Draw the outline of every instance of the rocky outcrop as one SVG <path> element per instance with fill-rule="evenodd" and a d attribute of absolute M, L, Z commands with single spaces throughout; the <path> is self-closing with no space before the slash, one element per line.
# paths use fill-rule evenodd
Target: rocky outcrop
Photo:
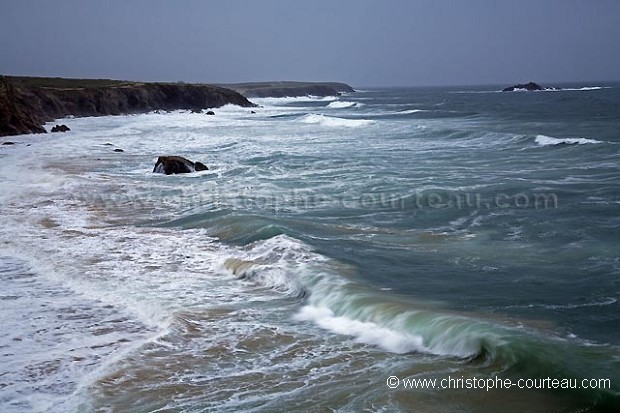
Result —
<path fill-rule="evenodd" d="M 0 82 L 0 136 L 28 133 L 41 133 L 46 131 L 41 125 L 46 122 L 72 115 L 77 117 L 92 116 L 118 115 L 148 112 L 158 110 L 174 110 L 178 109 L 197 110 L 220 107 L 229 104 L 245 107 L 252 107 L 256 106 L 240 94 L 232 90 L 216 86 L 196 84 L 143 83 L 112 81 L 37 78 L 1 77 Z"/>
<path fill-rule="evenodd" d="M 52 127 L 51 132 L 66 132 L 70 131 L 70 128 L 67 126 L 63 124 L 64 125 L 54 125 L 56 126 Z"/>
<path fill-rule="evenodd" d="M 178 156 L 160 156 L 157 161 L 153 170 L 153 173 L 162 173 L 168 175 L 173 174 L 190 173 L 192 172 L 208 170 L 207 166 L 200 162 L 193 162 L 185 158 Z"/>
<path fill-rule="evenodd" d="M 42 127 L 43 119 L 30 111 L 27 99 L 6 77 L 0 76 L 0 136 L 16 135 L 30 133 L 46 133 L 46 129 Z"/>
<path fill-rule="evenodd" d="M 547 89 L 533 82 L 530 82 L 526 84 L 518 84 L 508 87 L 507 87 L 502 90 L 503 92 L 507 92 L 519 90 L 534 91 L 541 90 L 545 90 Z"/>
<path fill-rule="evenodd" d="M 236 91 L 248 98 L 256 97 L 260 98 L 267 97 L 287 97 L 310 96 L 337 96 L 343 93 L 349 93 L 354 92 L 353 88 L 345 83 L 331 82 L 257 82 L 255 83 L 248 83 L 230 84 L 220 85 L 227 87 Z"/>

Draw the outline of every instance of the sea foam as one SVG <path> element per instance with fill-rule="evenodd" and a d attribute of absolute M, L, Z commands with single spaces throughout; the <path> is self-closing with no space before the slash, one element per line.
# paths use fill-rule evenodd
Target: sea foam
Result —
<path fill-rule="evenodd" d="M 341 109 L 355 107 L 359 107 L 360 105 L 359 103 L 347 101 L 332 101 L 334 102 L 330 102 L 327 106 L 327 108 L 337 109 Z"/>
<path fill-rule="evenodd" d="M 292 103 L 302 103 L 306 102 L 310 103 L 315 102 L 330 102 L 335 101 L 339 98 L 335 96 L 327 96 L 323 97 L 315 96 L 301 96 L 297 97 L 276 97 L 256 98 L 252 98 L 251 101 L 260 105 L 269 106 L 279 106 L 286 105 Z"/>
<path fill-rule="evenodd" d="M 376 346 L 393 353 L 402 354 L 414 352 L 428 352 L 423 343 L 423 339 L 421 336 L 409 334 L 405 332 L 398 332 L 369 321 L 360 321 L 343 316 L 336 316 L 329 308 L 308 305 L 303 307 L 300 312 L 295 315 L 295 319 L 302 321 L 311 321 L 322 328 L 338 334 L 355 337 L 357 342 Z"/>
<path fill-rule="evenodd" d="M 564 144 L 571 145 L 580 144 L 578 145 L 589 144 L 598 144 L 603 142 L 598 140 L 583 138 L 556 138 L 543 135 L 536 135 L 535 141 L 538 145 L 543 146 L 550 146 Z"/>
<path fill-rule="evenodd" d="M 303 123 L 310 124 L 318 124 L 323 126 L 332 127 L 361 127 L 370 125 L 376 123 L 372 120 L 360 119 L 348 119 L 317 114 L 307 114 L 297 120 Z"/>

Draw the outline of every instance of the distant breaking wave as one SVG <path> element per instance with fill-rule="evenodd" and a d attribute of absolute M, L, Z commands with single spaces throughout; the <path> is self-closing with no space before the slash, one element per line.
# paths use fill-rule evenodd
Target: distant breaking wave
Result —
<path fill-rule="evenodd" d="M 571 88 L 550 89 L 544 91 L 553 91 L 557 92 L 566 91 L 587 91 L 596 90 L 607 89 L 611 87 L 593 86 L 591 87 Z"/>
<path fill-rule="evenodd" d="M 397 112 L 394 114 L 403 115 L 417 113 L 421 112 L 425 112 L 425 110 L 421 109 L 409 109 L 411 110 L 406 110 Z"/>
<path fill-rule="evenodd" d="M 612 88 L 608 86 L 585 86 L 587 87 L 575 88 L 549 88 L 542 90 L 529 91 L 525 89 L 516 89 L 512 92 L 552 92 L 575 91 L 592 91 Z M 498 93 L 502 93 L 502 90 L 466 90 L 462 91 L 454 91 L 448 93 L 467 94 L 475 94 Z"/>
<path fill-rule="evenodd" d="M 298 97 L 279 97 L 257 98 L 252 98 L 252 101 L 260 105 L 275 106 L 285 105 L 291 103 L 316 102 L 329 102 L 336 101 L 338 98 L 335 96 L 328 96 L 324 97 L 314 96 L 300 96 Z"/>
<path fill-rule="evenodd" d="M 345 108 L 358 107 L 362 105 L 360 104 L 355 102 L 345 101 L 332 101 L 334 102 L 330 102 L 327 106 L 327 108 L 331 108 L 338 109 Z"/>
<path fill-rule="evenodd" d="M 303 123 L 312 124 L 319 124 L 324 126 L 333 127 L 361 127 L 370 125 L 376 122 L 372 120 L 360 119 L 347 119 L 323 115 L 317 114 L 307 114 L 297 120 Z"/>
<path fill-rule="evenodd" d="M 538 145 L 543 146 L 550 146 L 564 144 L 573 145 L 577 144 L 581 145 L 586 144 L 595 144 L 604 143 L 604 142 L 592 139 L 582 138 L 556 138 L 543 135 L 536 135 L 535 141 Z"/>

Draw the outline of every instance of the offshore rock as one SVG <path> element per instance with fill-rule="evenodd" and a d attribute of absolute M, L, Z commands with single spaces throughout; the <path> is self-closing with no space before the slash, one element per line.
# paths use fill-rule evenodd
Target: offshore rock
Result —
<path fill-rule="evenodd" d="M 70 131 L 70 128 L 63 124 L 64 125 L 57 125 L 53 127 L 52 126 L 51 132 L 66 132 Z"/>
<path fill-rule="evenodd" d="M 505 88 L 501 91 L 505 92 L 509 92 L 519 90 L 535 91 L 540 90 L 546 90 L 542 86 L 533 82 L 530 82 L 526 84 L 518 84 L 508 87 Z"/>
<path fill-rule="evenodd" d="M 153 170 L 153 173 L 162 173 L 168 175 L 186 173 L 208 170 L 207 166 L 200 162 L 193 162 L 185 158 L 178 156 L 160 156 L 157 161 Z"/>

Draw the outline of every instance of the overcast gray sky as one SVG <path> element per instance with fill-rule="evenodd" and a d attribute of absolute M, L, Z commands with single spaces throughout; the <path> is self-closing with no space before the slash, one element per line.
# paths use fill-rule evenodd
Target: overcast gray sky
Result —
<path fill-rule="evenodd" d="M 620 0 L 310 0 L 97 0 L 0 0 L 0 74 L 103 78 L 154 81 L 228 82 L 278 80 L 330 80 L 347 82 L 355 86 L 506 84 L 531 80 L 541 82 L 620 80 Z"/>

